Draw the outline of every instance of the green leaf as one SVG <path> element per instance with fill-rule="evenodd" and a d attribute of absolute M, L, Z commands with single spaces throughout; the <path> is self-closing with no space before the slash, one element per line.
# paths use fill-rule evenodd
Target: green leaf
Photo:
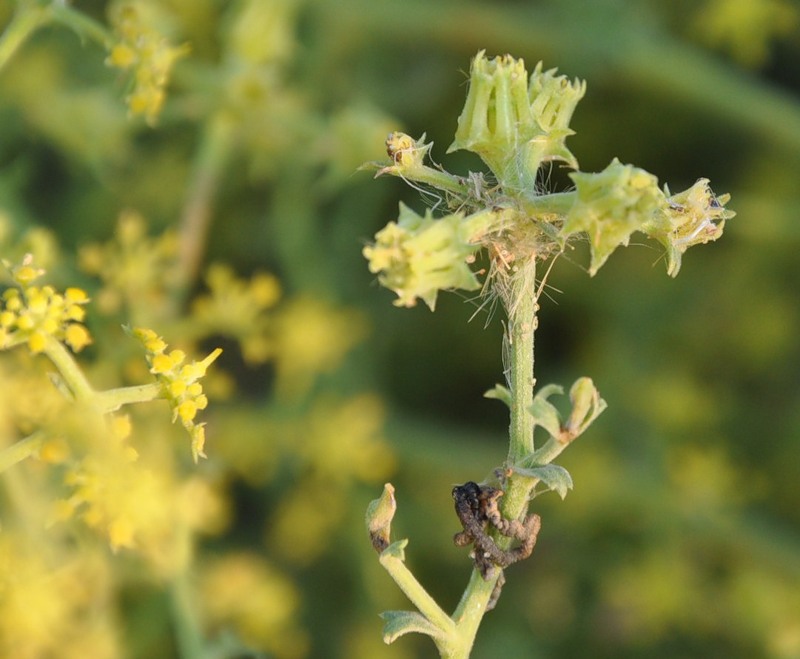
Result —
<path fill-rule="evenodd" d="M 564 393 L 563 387 L 553 384 L 544 387 L 538 392 L 534 398 L 529 410 L 533 417 L 535 424 L 541 426 L 552 436 L 557 438 L 561 432 L 561 421 L 559 411 L 546 399 L 551 395 Z"/>
<path fill-rule="evenodd" d="M 527 468 L 515 467 L 514 472 L 526 477 L 536 478 L 547 485 L 548 488 L 558 493 L 562 500 L 566 497 L 568 490 L 573 489 L 573 481 L 568 471 L 560 465 L 549 464 Z"/>
<path fill-rule="evenodd" d="M 409 611 L 386 611 L 381 614 L 381 618 L 386 621 L 383 630 L 383 639 L 385 643 L 389 644 L 401 636 L 410 633 L 419 633 L 428 635 L 434 638 L 441 638 L 447 635 L 444 631 L 432 623 L 420 613 Z"/>
<path fill-rule="evenodd" d="M 511 395 L 509 389 L 502 385 L 498 384 L 493 388 L 484 393 L 485 398 L 498 400 L 506 404 L 510 409 L 511 405 Z"/>

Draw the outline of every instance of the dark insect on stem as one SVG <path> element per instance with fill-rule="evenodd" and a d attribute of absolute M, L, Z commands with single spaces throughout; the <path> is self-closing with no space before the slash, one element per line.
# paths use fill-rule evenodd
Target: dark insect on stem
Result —
<path fill-rule="evenodd" d="M 496 568 L 504 568 L 530 556 L 534 548 L 541 524 L 541 518 L 535 514 L 528 515 L 524 521 L 505 519 L 499 509 L 499 500 L 504 494 L 502 490 L 486 486 L 482 487 L 471 481 L 452 489 L 452 493 L 455 503 L 455 510 L 464 530 L 454 535 L 454 543 L 458 546 L 473 545 L 472 557 L 476 568 L 486 581 L 493 576 Z M 501 535 L 518 540 L 520 544 L 513 548 L 505 550 L 500 548 L 489 534 L 491 527 Z M 501 572 L 487 607 L 489 611 L 496 602 L 505 579 Z"/>

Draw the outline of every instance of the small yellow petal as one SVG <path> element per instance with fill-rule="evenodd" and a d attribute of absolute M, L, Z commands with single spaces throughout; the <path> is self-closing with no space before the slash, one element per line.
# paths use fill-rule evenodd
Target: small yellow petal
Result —
<path fill-rule="evenodd" d="M 37 354 L 43 351 L 46 345 L 46 339 L 45 335 L 39 332 L 35 332 L 29 337 L 28 342 L 28 347 L 32 354 Z"/>
<path fill-rule="evenodd" d="M 183 395 L 186 390 L 186 383 L 182 380 L 176 380 L 171 382 L 170 382 L 167 388 L 170 396 L 176 399 Z"/>
<path fill-rule="evenodd" d="M 112 66 L 123 69 L 131 67 L 137 61 L 137 54 L 135 50 L 128 45 L 123 43 L 121 43 L 114 46 L 111 51 L 107 60 L 107 63 Z"/>
<path fill-rule="evenodd" d="M 130 548 L 134 546 L 134 529 L 130 520 L 125 517 L 119 517 L 112 522 L 109 526 L 108 532 L 109 536 L 109 540 L 113 551 L 117 550 L 121 547 L 126 547 Z"/>
<path fill-rule="evenodd" d="M 85 326 L 76 323 L 72 323 L 65 329 L 65 342 L 77 353 L 92 342 L 91 336 Z"/>
<path fill-rule="evenodd" d="M 194 401 L 188 400 L 181 403 L 176 409 L 178 415 L 184 424 L 192 421 L 195 417 L 197 413 L 197 406 Z"/>
<path fill-rule="evenodd" d="M 63 463 L 69 455 L 69 447 L 66 441 L 63 437 L 47 439 L 42 445 L 39 452 L 39 457 L 42 461 L 53 464 Z"/>
<path fill-rule="evenodd" d="M 157 354 L 152 357 L 150 373 L 159 374 L 169 372 L 173 366 L 172 362 L 167 355 Z"/>
<path fill-rule="evenodd" d="M 130 436 L 132 429 L 132 425 L 129 414 L 120 414 L 112 417 L 111 424 L 111 429 L 114 437 L 120 440 L 123 440 Z"/>
<path fill-rule="evenodd" d="M 71 287 L 66 289 L 64 296 L 65 296 L 66 301 L 75 304 L 86 304 L 89 300 L 87 293 L 83 290 L 75 287 Z"/>

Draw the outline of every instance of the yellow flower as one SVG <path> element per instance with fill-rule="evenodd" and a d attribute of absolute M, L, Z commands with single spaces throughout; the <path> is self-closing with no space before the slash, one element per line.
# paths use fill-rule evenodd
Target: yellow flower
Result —
<path fill-rule="evenodd" d="M 135 7 L 126 5 L 113 18 L 120 41 L 112 46 L 106 63 L 111 66 L 125 70 L 133 69 L 132 81 L 133 89 L 127 98 L 128 107 L 133 115 L 143 115 L 147 123 L 154 125 L 163 106 L 165 98 L 165 89 L 168 83 L 174 63 L 189 52 L 188 45 L 172 46 L 166 38 L 145 22 Z"/>
<path fill-rule="evenodd" d="M 38 287 L 30 284 L 45 271 L 32 266 L 32 257 L 27 255 L 20 266 L 6 265 L 18 287 L 6 289 L 0 301 L 0 326 L 4 330 L 0 347 L 7 348 L 25 342 L 33 355 L 46 350 L 48 337 L 64 342 L 77 352 L 92 342 L 87 329 L 81 323 L 86 313 L 82 306 L 89 302 L 88 294 L 77 288 L 68 288 L 64 295 L 60 294 L 51 286 Z"/>
<path fill-rule="evenodd" d="M 208 401 L 198 380 L 204 376 L 209 366 L 223 351 L 217 348 L 201 361 L 184 364 L 186 353 L 178 349 L 167 352 L 167 344 L 150 329 L 144 328 L 135 328 L 131 333 L 143 343 L 147 352 L 146 358 L 150 366 L 150 372 L 156 376 L 162 388 L 163 395 L 169 403 L 173 412 L 173 421 L 180 420 L 192 438 L 191 447 L 195 462 L 201 457 L 206 457 L 203 451 L 205 439 L 203 424 L 195 423 L 197 412 L 206 408 Z"/>

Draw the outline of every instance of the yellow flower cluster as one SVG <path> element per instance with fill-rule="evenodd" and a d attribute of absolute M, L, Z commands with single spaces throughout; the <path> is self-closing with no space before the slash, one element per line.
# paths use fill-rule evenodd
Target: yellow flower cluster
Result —
<path fill-rule="evenodd" d="M 192 452 L 195 462 L 201 457 L 206 457 L 203 451 L 205 440 L 204 424 L 194 422 L 197 412 L 206 408 L 208 401 L 198 380 L 204 376 L 208 367 L 223 351 L 219 348 L 215 349 L 204 360 L 185 363 L 186 355 L 182 350 L 174 350 L 167 352 L 167 343 L 152 330 L 144 328 L 137 328 L 132 331 L 133 335 L 143 343 L 147 352 L 147 359 L 150 366 L 150 372 L 156 376 L 162 388 L 163 395 L 168 401 L 173 411 L 173 422 L 179 419 L 192 438 Z"/>
<path fill-rule="evenodd" d="M 246 552 L 238 552 L 214 559 L 204 566 L 200 577 L 201 599 L 205 617 L 214 628 L 235 629 L 245 643 L 254 649 L 262 650 L 279 659 L 298 659 L 308 654 L 308 639 L 303 631 L 297 628 L 294 620 L 299 606 L 299 597 L 296 589 L 291 582 L 257 554 Z"/>
<path fill-rule="evenodd" d="M 125 70 L 133 69 L 133 90 L 127 98 L 128 107 L 133 115 L 143 115 L 148 124 L 153 125 L 161 111 L 165 98 L 165 90 L 175 61 L 189 52 L 188 44 L 177 47 L 172 46 L 165 37 L 144 22 L 136 8 L 130 5 L 122 7 L 114 18 L 120 41 L 111 48 L 107 61 L 109 65 Z"/>
<path fill-rule="evenodd" d="M 271 321 L 267 313 L 276 306 L 281 296 L 280 284 L 275 276 L 265 273 L 256 273 L 248 280 L 238 278 L 229 266 L 222 264 L 212 264 L 208 269 L 205 279 L 209 292 L 193 301 L 192 322 L 210 333 L 221 333 L 236 338 L 240 343 L 243 355 L 249 363 L 262 363 L 272 356 L 275 348 L 268 332 Z"/>
<path fill-rule="evenodd" d="M 94 296 L 95 306 L 104 313 L 116 313 L 124 306 L 128 317 L 135 318 L 142 324 L 153 324 L 164 316 L 168 301 L 168 288 L 175 283 L 178 246 L 176 234 L 169 230 L 157 236 L 149 236 L 147 219 L 138 211 L 127 209 L 120 213 L 114 233 L 114 238 L 103 244 L 93 243 L 82 246 L 79 253 L 79 264 L 83 271 L 102 280 L 104 285 Z"/>
<path fill-rule="evenodd" d="M 6 349 L 25 342 L 33 354 L 43 352 L 49 338 L 64 342 L 77 352 L 91 343 L 91 337 L 83 322 L 85 315 L 84 305 L 89 301 L 87 294 L 80 288 L 67 288 L 63 295 L 50 286 L 34 286 L 30 284 L 45 272 L 33 266 L 31 256 L 26 256 L 21 265 L 15 266 L 5 263 L 18 287 L 7 288 L 0 298 L 0 349 Z"/>
<path fill-rule="evenodd" d="M 66 564 L 62 563 L 64 543 L 54 539 L 46 546 L 41 545 L 41 537 L 31 536 L 16 528 L 4 528 L 0 543 L 0 656 L 18 659 L 40 659 L 44 657 L 111 659 L 123 656 L 118 632 L 114 629 L 114 607 L 107 604 L 112 600 L 113 579 L 97 552 L 85 546 Z"/>

